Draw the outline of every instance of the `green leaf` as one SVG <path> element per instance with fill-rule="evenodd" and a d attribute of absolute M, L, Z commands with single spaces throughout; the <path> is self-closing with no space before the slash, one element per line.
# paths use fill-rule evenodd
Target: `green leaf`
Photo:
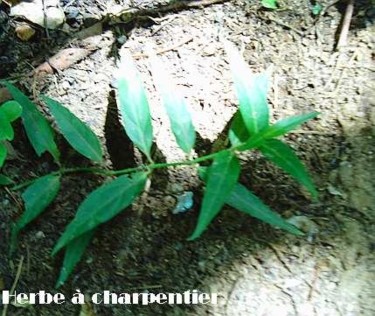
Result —
<path fill-rule="evenodd" d="M 189 238 L 189 240 L 193 240 L 199 237 L 219 212 L 224 204 L 226 199 L 230 193 L 237 181 L 240 173 L 240 164 L 236 156 L 232 153 L 228 151 L 222 151 L 216 155 L 211 166 L 209 167 L 207 175 L 206 187 L 199 216 L 197 225 L 194 232 Z"/>
<path fill-rule="evenodd" d="M 172 131 L 180 148 L 186 153 L 190 153 L 195 143 L 195 131 L 189 111 L 188 111 L 184 97 L 180 94 L 177 88 L 168 74 L 160 59 L 158 59 L 154 54 L 150 59 L 154 81 L 162 97 L 162 100 L 167 112 L 171 125 Z"/>
<path fill-rule="evenodd" d="M 4 103 L 3 104 L 0 108 L 0 111 L 3 111 L 5 114 L 9 122 L 10 121 L 11 122 L 15 120 L 21 116 L 22 112 L 22 108 L 20 104 L 16 101 L 12 100 Z"/>
<path fill-rule="evenodd" d="M 130 54 L 126 52 L 123 55 L 120 62 L 117 76 L 118 90 L 119 108 L 122 118 L 122 123 L 128 136 L 141 151 L 151 160 L 150 156 L 150 152 L 152 144 L 153 134 L 150 111 L 145 90 L 140 77 L 133 60 Z"/>
<path fill-rule="evenodd" d="M 313 15 L 315 15 L 315 16 L 320 14 L 322 12 L 323 8 L 321 4 L 317 3 L 316 4 L 312 6 L 311 10 Z"/>
<path fill-rule="evenodd" d="M 103 152 L 99 141 L 97 137 L 91 129 L 65 107 L 55 100 L 43 95 L 43 99 L 46 103 L 55 119 L 57 124 L 63 135 L 70 145 L 82 155 L 94 161 L 98 162 L 102 161 Z"/>
<path fill-rule="evenodd" d="M 2 167 L 5 161 L 7 154 L 7 148 L 3 142 L 0 142 L 0 168 Z"/>
<path fill-rule="evenodd" d="M 14 136 L 14 131 L 6 115 L 0 108 L 0 141 L 5 140 L 13 140 Z"/>
<path fill-rule="evenodd" d="M 280 136 L 285 134 L 292 130 L 299 125 L 315 117 L 320 113 L 317 112 L 311 112 L 311 113 L 290 117 L 279 121 L 258 133 L 249 138 L 242 146 L 239 146 L 238 150 L 243 151 L 259 147 L 268 139 Z"/>
<path fill-rule="evenodd" d="M 239 108 L 244 122 L 250 135 L 253 135 L 259 132 L 268 126 L 269 118 L 269 111 L 267 101 L 268 77 L 267 73 L 263 74 L 255 75 L 251 72 L 247 63 L 246 63 L 241 55 L 233 45 L 228 42 L 225 42 L 225 48 L 228 56 L 237 96 L 239 103 Z"/>
<path fill-rule="evenodd" d="M 287 231 L 293 234 L 300 235 L 304 234 L 295 227 L 296 226 L 290 224 L 286 221 L 277 213 L 273 211 L 266 205 L 256 196 L 245 187 L 242 185 L 237 183 L 227 199 L 226 199 L 225 203 L 234 208 L 243 212 L 264 222 L 274 226 L 278 227 Z"/>
<path fill-rule="evenodd" d="M 14 184 L 14 181 L 8 177 L 4 175 L 0 174 L 0 186 L 5 186 L 9 185 Z M 1 143 L 0 145 L 0 153 L 1 151 Z M 0 168 L 1 166 L 1 161 L 0 162 Z M 1 156 L 1 152 L 0 154 Z M 1 160 L 1 157 L 0 159 Z"/>
<path fill-rule="evenodd" d="M 246 127 L 240 111 L 238 110 L 234 115 L 234 116 L 228 135 L 230 141 L 232 145 L 233 146 L 237 146 L 241 144 L 247 142 L 245 141 L 249 139 L 250 135 Z"/>
<path fill-rule="evenodd" d="M 114 180 L 104 184 L 89 194 L 79 207 L 76 216 L 68 226 L 63 234 L 58 241 L 53 250 L 52 254 L 55 254 L 73 240 L 83 234 L 93 229 L 99 225 L 109 220 L 131 204 L 136 197 L 140 194 L 144 187 L 147 177 L 147 173 L 135 173 L 131 179 L 126 175 L 121 176 Z"/>
<path fill-rule="evenodd" d="M 225 201 L 225 205 L 226 204 L 234 208 L 260 220 L 267 223 L 285 230 L 293 234 L 299 235 L 304 234 L 297 229 L 294 225 L 292 225 L 286 221 L 277 213 L 273 211 L 266 205 L 256 196 L 245 187 L 241 184 L 237 183 L 234 187 Z M 206 181 L 207 177 L 207 167 L 199 167 L 198 172 L 200 178 Z"/>
<path fill-rule="evenodd" d="M 60 154 L 58 149 L 54 140 L 54 135 L 53 131 L 51 127 L 44 116 L 40 113 L 34 103 L 30 100 L 17 88 L 7 81 L 3 81 L 3 83 L 7 88 L 13 97 L 22 107 L 22 118 L 26 133 L 32 145 L 38 156 L 41 156 L 47 150 L 54 158 L 58 162 Z"/>
<path fill-rule="evenodd" d="M 22 198 L 25 204 L 25 210 L 21 217 L 15 224 L 12 231 L 12 236 L 11 249 L 15 249 L 17 235 L 24 227 L 41 214 L 46 208 L 55 198 L 60 188 L 60 176 L 54 175 L 47 175 L 38 179 L 31 184 L 22 195 Z"/>
<path fill-rule="evenodd" d="M 272 138 L 280 136 L 285 134 L 294 129 L 298 126 L 316 117 L 319 113 L 320 112 L 313 112 L 305 114 L 290 117 L 280 120 L 274 124 L 269 127 L 264 133 L 264 138 Z"/>
<path fill-rule="evenodd" d="M 62 284 L 63 285 L 83 255 L 86 249 L 94 234 L 94 229 L 81 235 L 77 238 L 70 242 L 66 247 L 63 264 L 60 273 L 58 280 L 56 284 L 55 288 L 59 288 Z"/>
<path fill-rule="evenodd" d="M 259 148 L 263 155 L 281 168 L 292 176 L 299 182 L 306 187 L 311 194 L 314 199 L 317 199 L 318 194 L 312 181 L 304 166 L 294 152 L 290 147 L 279 140 L 273 139 L 269 139 L 263 143 Z"/>
<path fill-rule="evenodd" d="M 277 0 L 262 0 L 261 3 L 263 7 L 270 9 L 277 9 Z"/>

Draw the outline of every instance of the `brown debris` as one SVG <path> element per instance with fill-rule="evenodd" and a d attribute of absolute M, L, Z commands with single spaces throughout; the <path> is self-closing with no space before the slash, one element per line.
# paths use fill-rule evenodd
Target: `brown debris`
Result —
<path fill-rule="evenodd" d="M 31 26 L 26 23 L 23 23 L 16 26 L 15 31 L 18 38 L 23 41 L 27 41 L 29 40 L 35 35 L 35 31 Z"/>
<path fill-rule="evenodd" d="M 8 100 L 12 99 L 12 97 L 8 90 L 5 88 L 0 88 L 0 104 L 1 104 Z"/>
<path fill-rule="evenodd" d="M 91 54 L 94 50 L 90 50 L 81 48 L 68 48 L 60 51 L 49 59 L 49 60 L 43 63 L 34 70 L 33 73 L 34 75 L 43 76 L 42 74 L 51 74 L 57 71 L 61 71 L 68 68 L 72 65 L 86 57 Z"/>

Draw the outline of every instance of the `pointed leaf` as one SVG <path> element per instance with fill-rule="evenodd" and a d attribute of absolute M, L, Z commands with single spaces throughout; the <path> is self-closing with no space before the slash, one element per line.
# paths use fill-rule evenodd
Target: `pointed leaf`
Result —
<path fill-rule="evenodd" d="M 299 125 L 315 117 L 320 113 L 316 112 L 312 112 L 307 114 L 290 117 L 279 121 L 258 133 L 249 138 L 243 145 L 239 146 L 238 150 L 243 151 L 259 147 L 265 140 L 283 135 L 287 133 Z"/>
<path fill-rule="evenodd" d="M 15 120 L 21 116 L 22 112 L 22 108 L 20 104 L 16 101 L 13 100 L 5 102 L 0 108 L 0 111 L 3 111 L 5 114 L 9 122 L 10 121 L 11 122 Z"/>
<path fill-rule="evenodd" d="M 99 140 L 92 130 L 83 122 L 65 107 L 58 102 L 48 97 L 43 96 L 43 100 L 45 101 L 54 117 L 61 132 L 70 145 L 82 155 L 94 161 L 98 162 L 102 161 L 103 152 Z"/>
<path fill-rule="evenodd" d="M 77 238 L 70 242 L 66 247 L 63 264 L 60 273 L 58 280 L 56 284 L 55 288 L 59 288 L 62 284 L 63 285 L 83 255 L 88 245 L 94 234 L 94 229 L 81 235 Z"/>
<path fill-rule="evenodd" d="M 5 186 L 9 185 L 14 184 L 14 181 L 8 177 L 4 175 L 0 174 L 0 186 Z M 1 155 L 1 142 L 0 144 L 0 157 Z M 0 159 L 0 168 L 1 166 L 1 157 Z"/>
<path fill-rule="evenodd" d="M 245 141 L 249 139 L 250 135 L 246 127 L 240 111 L 238 110 L 234 115 L 234 116 L 228 135 L 230 141 L 232 145 L 233 146 L 237 146 L 241 144 L 247 142 Z"/>
<path fill-rule="evenodd" d="M 0 141 L 0 167 L 2 167 L 5 161 L 7 154 L 7 149 L 4 143 Z"/>
<path fill-rule="evenodd" d="M 53 250 L 53 255 L 68 244 L 73 240 L 83 234 L 93 229 L 99 225 L 109 220 L 130 205 L 136 197 L 140 194 L 144 187 L 147 177 L 147 173 L 136 173 L 131 179 L 126 175 L 121 176 L 116 179 L 101 186 L 88 195 L 79 207 L 76 216 L 68 226 L 63 234 L 58 241 Z"/>
<path fill-rule="evenodd" d="M 162 97 L 162 100 L 167 112 L 171 125 L 172 131 L 180 148 L 186 153 L 190 153 L 195 143 L 195 131 L 189 111 L 188 111 L 184 97 L 180 94 L 177 88 L 172 81 L 172 80 L 168 75 L 163 65 L 161 60 L 154 55 L 150 59 L 154 81 Z"/>
<path fill-rule="evenodd" d="M 230 42 L 225 42 L 225 48 L 228 56 L 237 96 L 239 103 L 239 107 L 246 127 L 250 135 L 254 135 L 268 126 L 269 118 L 269 111 L 267 101 L 268 78 L 267 74 L 254 75 L 250 70 L 248 65 L 234 46 Z"/>
<path fill-rule="evenodd" d="M 278 121 L 267 129 L 264 134 L 264 138 L 272 138 L 280 136 L 285 134 L 294 129 L 298 126 L 316 117 L 319 113 L 317 112 L 312 112 L 310 113 L 304 114 L 290 117 Z"/>
<path fill-rule="evenodd" d="M 15 224 L 12 231 L 12 238 L 11 247 L 12 251 L 15 248 L 17 235 L 24 227 L 41 214 L 47 207 L 55 198 L 60 188 L 60 176 L 54 175 L 47 175 L 38 179 L 31 184 L 22 195 L 22 198 L 25 204 L 25 210 L 21 217 Z"/>
<path fill-rule="evenodd" d="M 14 131 L 12 127 L 10 122 L 3 111 L 2 112 L 0 107 L 0 141 L 5 140 L 13 140 L 14 136 Z"/>
<path fill-rule="evenodd" d="M 237 183 L 232 190 L 228 197 L 226 198 L 225 203 L 230 206 L 262 221 L 285 230 L 293 234 L 299 235 L 304 234 L 300 231 L 293 225 L 284 220 L 279 214 L 273 211 L 266 205 L 256 196 L 245 187 L 241 184 Z M 207 177 L 207 167 L 199 167 L 198 173 L 200 178 L 206 181 Z"/>
<path fill-rule="evenodd" d="M 118 71 L 117 77 L 118 91 L 119 109 L 122 116 L 122 123 L 128 136 L 134 143 L 148 158 L 150 161 L 150 152 L 152 144 L 153 135 L 150 112 L 146 93 L 139 74 L 132 58 L 128 52 L 124 52 L 121 58 Z"/>
<path fill-rule="evenodd" d="M 209 167 L 207 175 L 206 187 L 199 216 L 197 225 L 194 232 L 189 238 L 189 240 L 193 240 L 199 237 L 219 212 L 224 204 L 226 199 L 230 193 L 237 181 L 240 173 L 240 164 L 236 156 L 232 153 L 228 151 L 222 151 L 215 157 L 211 166 Z"/>
<path fill-rule="evenodd" d="M 225 203 L 234 208 L 243 212 L 264 222 L 274 226 L 278 227 L 287 231 L 293 234 L 300 235 L 304 234 L 300 231 L 293 225 L 284 220 L 279 214 L 273 211 L 266 205 L 256 196 L 245 187 L 242 185 L 237 183 L 234 188 L 231 192 Z"/>
<path fill-rule="evenodd" d="M 263 155 L 281 168 L 292 176 L 299 182 L 306 187 L 311 194 L 314 199 L 316 199 L 318 195 L 314 185 L 311 179 L 304 166 L 294 152 L 290 147 L 279 140 L 275 139 L 271 139 L 264 142 L 259 148 Z"/>
<path fill-rule="evenodd" d="M 13 97 L 22 107 L 22 118 L 26 133 L 32 145 L 38 156 L 41 156 L 47 150 L 54 158 L 58 162 L 60 154 L 58 149 L 54 140 L 54 135 L 53 131 L 51 127 L 45 118 L 38 110 L 34 103 L 30 100 L 17 88 L 8 82 L 4 81 L 3 83 L 7 88 Z"/>

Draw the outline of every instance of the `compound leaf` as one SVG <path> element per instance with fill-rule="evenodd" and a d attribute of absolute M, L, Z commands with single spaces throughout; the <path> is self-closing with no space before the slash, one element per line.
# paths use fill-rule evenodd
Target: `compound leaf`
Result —
<path fill-rule="evenodd" d="M 259 148 L 263 155 L 281 168 L 292 176 L 299 182 L 306 187 L 311 194 L 314 199 L 316 199 L 318 195 L 314 185 L 311 179 L 304 166 L 294 152 L 290 147 L 279 140 L 275 139 L 270 139 L 263 142 Z"/>
<path fill-rule="evenodd" d="M 55 119 L 57 124 L 63 135 L 70 145 L 82 155 L 94 161 L 98 162 L 102 161 L 102 157 L 103 155 L 100 143 L 97 137 L 89 127 L 65 107 L 55 100 L 43 95 L 43 99 L 46 103 Z"/>
<path fill-rule="evenodd" d="M 221 151 L 214 159 L 212 164 L 208 169 L 206 181 L 206 187 L 199 216 L 197 225 L 194 232 L 189 238 L 189 240 L 193 240 L 199 237 L 219 212 L 224 204 L 227 197 L 230 193 L 237 181 L 240 173 L 240 164 L 236 156 L 232 153 L 228 151 Z"/>
<path fill-rule="evenodd" d="M 266 205 L 256 196 L 245 187 L 241 184 L 237 183 L 226 200 L 225 203 L 234 208 L 243 212 L 264 222 L 274 226 L 278 227 L 287 231 L 293 234 L 299 235 L 303 235 L 303 233 L 297 229 L 294 225 L 292 225 L 286 221 L 277 213 L 273 211 Z"/>
<path fill-rule="evenodd" d="M 61 249 L 67 245 L 76 238 L 89 231 L 101 224 L 109 220 L 131 204 L 136 197 L 140 194 L 144 187 L 147 177 L 147 173 L 135 173 L 132 178 L 126 175 L 121 176 L 116 179 L 104 184 L 89 194 L 79 207 L 76 216 L 67 227 L 55 246 L 52 253 L 54 255 Z"/>
<path fill-rule="evenodd" d="M 241 55 L 233 45 L 228 42 L 225 42 L 225 48 L 228 56 L 237 97 L 239 101 L 239 108 L 244 122 L 250 135 L 253 135 L 259 132 L 268 126 L 269 118 L 269 111 L 267 102 L 268 76 L 267 74 L 254 75 L 250 70 L 247 63 L 246 63 Z"/>
<path fill-rule="evenodd" d="M 187 108 L 185 100 L 183 96 L 179 92 L 169 76 L 168 76 L 164 66 L 163 67 L 162 61 L 153 55 L 150 59 L 154 81 L 162 97 L 162 100 L 167 112 L 171 125 L 172 131 L 180 148 L 186 153 L 190 153 L 195 143 L 195 131 L 190 114 Z"/>
<path fill-rule="evenodd" d="M 56 284 L 55 288 L 57 288 L 64 284 L 67 279 L 83 255 L 88 245 L 94 234 L 94 229 L 81 235 L 69 243 L 66 247 L 63 263 L 58 280 Z"/>
<path fill-rule="evenodd" d="M 152 144 L 153 134 L 150 111 L 146 93 L 139 74 L 132 58 L 128 52 L 124 52 L 121 58 L 117 76 L 118 92 L 119 108 L 122 118 L 122 123 L 128 136 L 141 151 L 151 160 L 150 156 L 150 152 Z"/>
<path fill-rule="evenodd" d="M 4 163 L 7 155 L 7 149 L 4 143 L 2 142 L 0 142 L 0 166 L 1 168 Z"/>
<path fill-rule="evenodd" d="M 320 113 L 318 112 L 312 112 L 310 113 L 294 116 L 284 119 L 278 121 L 267 129 L 264 134 L 264 138 L 272 138 L 280 136 L 285 134 L 294 129 L 305 122 L 314 118 Z"/>
<path fill-rule="evenodd" d="M 11 122 L 15 120 L 21 116 L 22 112 L 22 108 L 20 104 L 16 101 L 12 100 L 4 103 L 3 104 L 0 108 L 0 112 L 1 110 L 6 116 L 9 122 L 10 121 Z"/>
<path fill-rule="evenodd" d="M 55 198 L 60 188 L 60 176 L 54 175 L 47 175 L 38 179 L 31 184 L 22 195 L 22 198 L 25 204 L 25 210 L 21 217 L 15 224 L 12 231 L 12 236 L 11 249 L 14 249 L 16 242 L 16 238 L 21 229 L 22 229 L 33 220 L 43 212 L 46 208 Z"/>
<path fill-rule="evenodd" d="M 17 88 L 9 82 L 3 81 L 3 83 L 7 88 L 13 97 L 22 107 L 22 118 L 26 133 L 32 145 L 38 156 L 41 156 L 46 150 L 54 157 L 55 161 L 59 160 L 60 153 L 54 140 L 54 135 L 53 131 L 51 127 L 44 116 L 40 113 L 33 102 Z"/>

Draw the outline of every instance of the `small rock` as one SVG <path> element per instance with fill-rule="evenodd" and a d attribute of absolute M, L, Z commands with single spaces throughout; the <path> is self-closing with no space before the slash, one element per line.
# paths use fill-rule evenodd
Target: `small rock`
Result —
<path fill-rule="evenodd" d="M 66 18 L 69 20 L 71 20 L 76 19 L 80 12 L 79 12 L 78 8 L 74 7 L 69 7 L 65 10 L 66 14 Z"/>
<path fill-rule="evenodd" d="M 344 198 L 346 198 L 346 195 L 341 192 L 336 188 L 330 184 L 329 184 L 327 188 L 328 192 L 332 195 L 340 196 Z"/>
<path fill-rule="evenodd" d="M 68 91 L 71 85 L 68 81 L 67 82 L 66 80 L 61 83 L 61 88 L 66 91 L 67 89 Z"/>
<path fill-rule="evenodd" d="M 319 231 L 318 225 L 313 221 L 307 217 L 305 216 L 294 216 L 288 219 L 287 218 L 287 222 L 295 226 L 303 232 L 307 234 L 308 240 L 309 241 L 311 242 L 315 236 Z"/>
<path fill-rule="evenodd" d="M 193 204 L 193 192 L 189 191 L 187 191 L 177 196 L 177 203 L 176 207 L 172 210 L 172 213 L 175 214 L 183 213 L 187 211 L 192 208 Z"/>
<path fill-rule="evenodd" d="M 215 44 L 210 44 L 206 46 L 203 51 L 203 55 L 206 56 L 211 56 L 215 54 L 217 50 Z"/>
<path fill-rule="evenodd" d="M 117 42 L 122 45 L 127 41 L 127 37 L 126 35 L 122 35 L 117 38 Z"/>
<path fill-rule="evenodd" d="M 65 19 L 65 15 L 63 10 L 58 6 L 58 2 L 52 1 L 46 1 L 46 9 L 44 13 L 43 3 L 42 0 L 35 0 L 31 2 L 22 2 L 12 7 L 9 15 L 13 17 L 19 17 L 24 18 L 30 21 L 43 27 L 45 26 L 50 29 L 56 29 L 64 23 Z"/>
<path fill-rule="evenodd" d="M 40 231 L 38 231 L 35 235 L 36 238 L 39 239 L 45 238 L 45 236 L 44 232 Z"/>

